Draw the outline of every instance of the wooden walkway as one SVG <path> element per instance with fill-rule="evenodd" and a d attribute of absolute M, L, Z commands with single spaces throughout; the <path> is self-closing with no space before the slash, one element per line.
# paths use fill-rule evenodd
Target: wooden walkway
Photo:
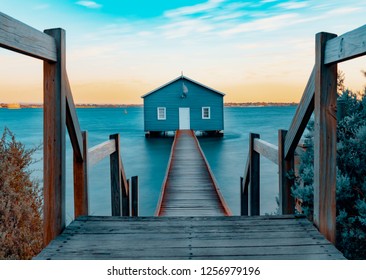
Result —
<path fill-rule="evenodd" d="M 104 217 L 82 216 L 75 220 L 38 255 L 35 259 L 74 259 L 78 260 L 107 259 L 187 259 L 252 259 L 256 260 L 265 259 L 273 260 L 312 259 L 316 260 L 329 259 L 345 259 L 342 255 L 330 242 L 326 240 L 306 218 L 292 215 L 276 216 L 232 216 L 221 195 L 218 187 L 196 137 L 192 131 L 178 131 L 172 146 L 170 158 L 155 217 Z"/>
<path fill-rule="evenodd" d="M 196 259 L 222 259 L 283 260 L 302 259 L 327 260 L 344 259 L 341 253 L 317 231 L 315 227 L 304 217 L 286 216 L 265 216 L 247 217 L 241 216 L 219 217 L 98 217 L 85 216 L 79 218 L 71 223 L 62 234 L 53 241 L 35 259 L 75 259 L 79 260 L 104 259 L 177 259 L 181 260 Z"/>
<path fill-rule="evenodd" d="M 177 130 L 174 141 L 172 145 L 171 153 L 159 201 L 156 212 L 156 216 L 227 216 L 231 215 L 231 211 L 225 202 L 220 192 L 216 181 L 197 139 L 193 131 L 189 130 Z"/>

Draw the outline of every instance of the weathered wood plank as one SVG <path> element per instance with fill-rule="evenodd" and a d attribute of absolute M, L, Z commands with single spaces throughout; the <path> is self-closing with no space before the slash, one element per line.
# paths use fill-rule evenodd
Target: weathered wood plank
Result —
<path fill-rule="evenodd" d="M 53 62 L 57 62 L 57 55 L 56 42 L 54 38 L 19 21 L 5 14 L 0 12 L 0 47 L 1 47 L 20 53 L 30 56 Z"/>
<path fill-rule="evenodd" d="M 249 198 L 250 196 L 249 202 L 250 206 L 249 207 L 251 216 L 256 215 L 260 215 L 260 154 L 254 150 L 254 145 L 255 139 L 258 139 L 260 134 L 250 133 L 249 138 L 249 152 L 250 164 L 249 162 L 250 170 L 250 179 Z"/>
<path fill-rule="evenodd" d="M 293 156 L 294 152 L 305 129 L 314 110 L 314 103 L 315 81 L 315 66 L 314 66 L 311 74 L 308 81 L 303 94 L 292 121 L 289 129 L 286 136 L 285 145 L 285 158 Z"/>
<path fill-rule="evenodd" d="M 83 155 L 82 159 L 76 155 L 74 150 L 73 162 L 74 166 L 74 212 L 75 218 L 84 215 L 88 215 L 89 210 L 88 186 L 88 168 L 87 164 L 88 160 L 88 135 L 86 131 L 82 132 L 83 142 Z"/>
<path fill-rule="evenodd" d="M 278 164 L 278 147 L 261 139 L 254 139 L 254 143 L 253 147 L 254 151 L 255 151 L 261 155 L 272 161 L 273 163 Z"/>
<path fill-rule="evenodd" d="M 110 140 L 114 140 L 115 146 L 115 151 L 110 154 L 110 167 L 111 189 L 111 208 L 112 216 L 122 216 L 122 191 L 121 172 L 121 168 L 120 163 L 121 165 L 120 152 L 120 138 L 119 134 L 115 134 L 110 136 Z"/>
<path fill-rule="evenodd" d="M 314 132 L 314 222 L 327 239 L 334 243 L 336 240 L 336 153 L 337 140 L 336 129 L 337 124 L 336 117 L 337 83 L 337 64 L 324 65 L 325 55 L 325 48 L 327 41 L 335 37 L 335 34 L 325 33 L 318 33 L 316 36 L 316 72 L 315 95 L 315 102 L 314 119 L 315 123 Z"/>
<path fill-rule="evenodd" d="M 206 168 L 209 176 L 213 185 L 215 191 L 222 207 L 223 207 L 224 213 L 226 216 L 230 216 L 232 215 L 231 211 L 228 206 L 221 192 L 218 184 L 215 177 L 213 172 L 212 171 L 208 161 L 202 149 L 196 136 L 192 130 L 191 133 L 195 141 L 197 147 L 200 154 L 203 159 L 205 168 Z"/>
<path fill-rule="evenodd" d="M 286 159 L 285 156 L 285 142 L 287 131 L 285 130 L 278 130 L 278 139 L 279 147 L 278 145 L 279 175 L 279 208 L 282 214 L 294 214 L 294 199 L 291 193 L 291 189 L 294 184 L 294 180 L 289 178 L 289 172 L 294 172 L 294 156 L 290 157 Z"/>
<path fill-rule="evenodd" d="M 65 181 L 66 169 L 65 165 L 66 151 L 65 140 L 66 130 L 65 126 L 66 118 L 66 99 L 62 89 L 64 80 L 63 75 L 65 72 L 65 31 L 61 29 L 51 29 L 44 32 L 55 39 L 57 43 L 57 63 L 52 63 L 48 61 L 44 61 L 44 153 L 44 190 L 43 194 L 44 198 L 44 243 L 46 245 L 58 235 L 61 233 L 65 226 Z"/>
<path fill-rule="evenodd" d="M 67 75 L 66 70 L 63 74 L 63 80 L 64 78 L 63 85 L 64 94 L 66 97 L 66 124 L 68 131 L 70 139 L 75 155 L 79 160 L 83 161 L 83 139 L 78 118 L 77 116 L 74 102 L 71 89 Z"/>
<path fill-rule="evenodd" d="M 166 217 L 81 217 L 75 221 L 42 252 L 36 259 L 194 259 L 325 259 L 344 259 L 337 249 L 318 232 L 311 223 L 303 217 L 299 218 L 288 215 L 284 217 L 276 216 L 239 217 L 176 217 L 172 218 Z M 288 224 L 285 228 L 277 223 Z"/>
<path fill-rule="evenodd" d="M 366 24 L 342 35 L 331 39 L 327 41 L 325 46 L 324 63 L 325 64 L 337 63 L 355 58 L 366 54 Z"/>
<path fill-rule="evenodd" d="M 88 150 L 88 162 L 89 166 L 90 166 L 94 165 L 103 159 L 109 156 L 116 151 L 116 143 L 114 139 L 111 139 L 93 147 Z"/>

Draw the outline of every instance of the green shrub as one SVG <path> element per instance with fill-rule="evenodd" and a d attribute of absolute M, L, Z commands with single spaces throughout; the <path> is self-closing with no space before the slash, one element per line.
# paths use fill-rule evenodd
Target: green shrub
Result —
<path fill-rule="evenodd" d="M 38 183 L 30 178 L 31 171 L 29 171 L 29 167 L 32 162 L 32 155 L 36 149 L 26 149 L 24 145 L 16 140 L 14 136 L 6 127 L 0 140 L 0 259 L 30 259 L 40 251 L 42 247 L 42 218 L 41 220 L 42 199 Z"/>
<path fill-rule="evenodd" d="M 345 113 L 342 119 L 338 121 L 337 132 L 337 188 L 336 192 L 337 202 L 337 217 L 336 221 L 337 235 L 337 246 L 348 259 L 366 259 L 366 148 L 366 100 L 365 93 L 357 98 L 357 95 L 348 90 L 344 90 L 339 98 L 345 101 Z M 305 153 L 301 157 L 301 163 L 299 169 L 299 174 L 292 189 L 292 195 L 303 200 L 302 209 L 307 216 L 312 220 L 313 212 L 313 163 L 314 159 L 313 140 L 314 124 L 310 121 L 308 127 L 309 132 L 305 137 L 305 143 L 308 147 Z"/>

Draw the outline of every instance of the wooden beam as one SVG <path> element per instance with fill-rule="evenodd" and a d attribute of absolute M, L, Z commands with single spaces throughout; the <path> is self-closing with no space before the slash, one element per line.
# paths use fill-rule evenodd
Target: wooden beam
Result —
<path fill-rule="evenodd" d="M 89 166 L 95 165 L 97 163 L 103 159 L 109 156 L 116 151 L 116 144 L 114 139 L 111 139 L 95 146 L 94 146 L 88 150 L 88 162 Z"/>
<path fill-rule="evenodd" d="M 122 204 L 122 216 L 130 216 L 130 190 L 129 183 L 125 174 L 125 172 L 122 159 L 121 160 L 121 156 L 119 156 L 120 164 L 119 162 L 120 168 L 121 184 Z"/>
<path fill-rule="evenodd" d="M 261 155 L 272 161 L 273 163 L 278 164 L 278 147 L 272 144 L 260 139 L 254 139 L 254 147 L 253 145 L 254 151 L 255 151 Z"/>
<path fill-rule="evenodd" d="M 334 38 L 327 41 L 325 46 L 324 63 L 325 64 L 337 63 L 355 58 L 366 54 L 366 24 L 360 27 L 344 34 L 340 36 Z"/>
<path fill-rule="evenodd" d="M 137 176 L 133 176 L 131 179 L 131 216 L 135 217 L 139 216 L 138 197 L 138 178 Z"/>
<path fill-rule="evenodd" d="M 57 53 L 56 42 L 54 38 L 19 21 L 7 15 L 0 12 L 0 47 L 1 47 L 20 53 L 52 62 L 56 62 L 58 58 Z"/>
<path fill-rule="evenodd" d="M 315 81 L 315 66 L 314 66 L 306 86 L 300 102 L 297 108 L 286 137 L 285 141 L 284 154 L 286 159 L 293 154 L 302 135 L 305 129 L 314 110 L 314 103 Z"/>
<path fill-rule="evenodd" d="M 289 172 L 294 170 L 294 153 L 286 159 L 285 156 L 285 151 L 284 151 L 286 135 L 287 131 L 285 130 L 279 130 L 278 133 L 278 144 L 279 142 L 278 151 L 279 178 L 279 204 L 280 202 L 279 208 L 282 215 L 289 214 L 294 214 L 294 199 L 291 194 L 291 188 L 294 184 L 294 180 L 288 178 Z"/>
<path fill-rule="evenodd" d="M 249 162 L 250 170 L 250 186 L 249 191 L 250 203 L 250 216 L 260 215 L 260 154 L 254 150 L 254 144 L 255 140 L 259 138 L 259 134 L 250 133 L 249 138 L 249 152 L 250 164 Z"/>
<path fill-rule="evenodd" d="M 249 159 L 248 157 L 245 170 L 244 175 L 245 173 L 245 177 L 240 177 L 240 215 L 243 216 L 248 216 L 248 199 L 249 199 L 248 195 L 249 175 Z"/>
<path fill-rule="evenodd" d="M 248 192 L 250 180 L 250 161 L 249 152 L 247 158 L 247 159 L 244 171 L 244 177 L 241 177 L 242 180 L 240 185 L 241 205 L 241 215 L 244 216 L 248 216 L 249 212 L 248 209 L 249 209 L 248 205 L 249 199 Z"/>
<path fill-rule="evenodd" d="M 63 76 L 64 76 L 64 81 L 63 88 L 65 93 L 66 99 L 66 123 L 70 139 L 74 152 L 75 156 L 77 156 L 78 160 L 83 160 L 83 138 L 80 127 L 72 94 L 66 71 Z"/>
<path fill-rule="evenodd" d="M 122 212 L 122 208 L 121 205 L 122 201 L 121 196 L 121 169 L 120 162 L 121 164 L 120 155 L 120 138 L 119 134 L 113 134 L 115 135 L 110 135 L 110 139 L 115 141 L 115 150 L 114 152 L 110 154 L 110 165 L 111 187 L 111 204 L 112 216 L 121 216 Z"/>
<path fill-rule="evenodd" d="M 88 195 L 88 164 L 87 166 L 88 158 L 87 160 L 88 152 L 88 141 L 87 139 L 88 135 L 86 131 L 82 132 L 83 142 L 83 159 L 77 156 L 76 152 L 74 151 L 73 163 L 74 165 L 74 214 L 76 219 L 79 216 L 84 216 L 88 215 L 89 204 Z"/>
<path fill-rule="evenodd" d="M 314 118 L 315 122 L 314 133 L 314 223 L 322 234 L 330 241 L 335 243 L 336 239 L 336 143 L 336 113 L 337 87 L 337 64 L 324 65 L 326 42 L 337 36 L 335 34 L 325 33 L 318 33 L 316 36 L 316 72 L 315 95 L 315 103 Z"/>
<path fill-rule="evenodd" d="M 64 80 L 62 76 L 65 68 L 65 31 L 61 29 L 51 29 L 44 32 L 53 37 L 57 43 L 57 63 L 53 63 L 48 61 L 44 61 L 44 159 L 44 232 L 44 244 L 46 245 L 58 235 L 61 233 L 65 226 L 65 179 L 66 171 L 65 164 L 66 154 L 65 139 L 66 131 L 65 127 L 66 117 L 66 109 L 64 92 L 62 89 L 62 84 Z"/>

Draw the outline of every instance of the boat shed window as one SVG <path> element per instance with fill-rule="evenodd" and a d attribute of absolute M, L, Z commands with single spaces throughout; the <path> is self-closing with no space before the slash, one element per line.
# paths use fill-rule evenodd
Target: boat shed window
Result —
<path fill-rule="evenodd" d="M 157 119 L 160 120 L 166 120 L 166 107 L 158 107 L 157 110 Z"/>
<path fill-rule="evenodd" d="M 202 107 L 202 119 L 210 119 L 210 107 Z"/>

